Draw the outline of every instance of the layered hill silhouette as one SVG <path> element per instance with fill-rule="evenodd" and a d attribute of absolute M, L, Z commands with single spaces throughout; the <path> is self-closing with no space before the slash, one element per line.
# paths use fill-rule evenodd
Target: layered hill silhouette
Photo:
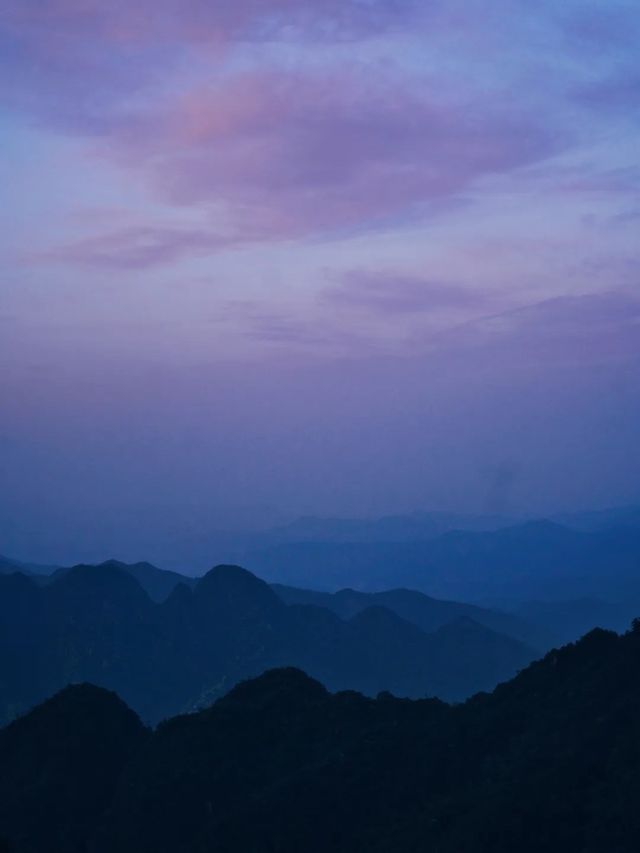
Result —
<path fill-rule="evenodd" d="M 350 619 L 368 607 L 385 607 L 407 621 L 427 632 L 435 631 L 456 620 L 469 619 L 494 631 L 514 637 L 530 643 L 536 643 L 540 638 L 534 622 L 528 622 L 513 615 L 490 608 L 485 608 L 460 602 L 437 599 L 415 590 L 403 589 L 393 589 L 381 592 L 368 593 L 348 588 L 332 593 L 303 589 L 272 583 L 272 588 L 287 604 L 310 604 L 327 608 L 344 619 Z"/>
<path fill-rule="evenodd" d="M 447 609 L 430 607 L 419 593 L 435 599 L 482 603 L 483 609 L 465 613 L 479 623 L 543 650 L 576 638 L 596 625 L 622 631 L 640 608 L 640 508 L 632 506 L 600 511 L 565 514 L 554 519 L 514 524 L 512 518 L 497 516 L 465 516 L 443 513 L 417 513 L 371 520 L 304 518 L 252 538 L 238 549 L 246 566 L 272 582 L 278 594 L 290 603 L 310 603 L 326 607 L 342 616 L 360 610 L 348 588 L 387 594 L 383 605 L 425 630 L 436 630 Z M 162 602 L 180 582 L 193 587 L 198 580 L 142 562 L 131 564 L 109 561 L 133 576 L 155 602 Z M 45 585 L 70 569 L 22 562 L 0 556 L 0 574 L 21 571 Z M 330 591 L 342 590 L 333 600 L 299 588 Z M 390 586 L 414 599 L 411 606 L 389 593 Z M 496 608 L 510 613 L 510 618 L 496 617 Z"/>
<path fill-rule="evenodd" d="M 285 585 L 333 590 L 348 587 L 369 591 L 377 591 L 399 586 L 420 591 L 439 598 L 478 602 L 575 599 L 579 597 L 640 603 L 640 527 L 630 512 L 619 526 L 590 529 L 575 529 L 550 521 L 534 521 L 494 530 L 477 531 L 465 530 L 450 531 L 432 538 L 409 541 L 341 541 L 313 540 L 287 541 L 246 554 L 246 565 L 271 581 Z"/>
<path fill-rule="evenodd" d="M 264 532 L 255 538 L 261 541 L 262 546 L 301 542 L 315 542 L 336 543 L 413 542 L 430 540 L 446 533 L 456 531 L 479 532 L 490 532 L 519 526 L 539 519 L 526 519 L 515 516 L 495 514 L 466 514 L 438 511 L 417 511 L 412 513 L 391 515 L 374 518 L 350 518 L 305 516 Z M 640 527 L 640 507 L 632 505 L 601 510 L 566 513 L 551 517 L 547 520 L 574 530 L 593 531 L 624 527 Z"/>
<path fill-rule="evenodd" d="M 0 555 L 0 574 L 11 574 L 17 572 L 25 574 L 43 576 L 51 576 L 59 567 L 55 565 L 51 565 L 31 563 L 18 560 Z"/>
<path fill-rule="evenodd" d="M 514 853 L 637 853 L 640 840 L 640 679 L 640 626 L 623 636 L 596 629 L 576 644 L 552 652 L 497 689 L 453 707 L 434 699 L 408 700 L 381 693 L 375 700 L 350 691 L 333 694 L 298 669 L 275 669 L 239 685 L 207 710 L 169 720 L 154 731 L 145 729 L 114 694 L 92 685 L 71 686 L 0 732 L 0 833 L 12 853 L 68 853 L 71 849 L 97 853 L 274 853 L 373 851 L 377 853 Z"/>
<path fill-rule="evenodd" d="M 456 702 L 509 678 L 537 655 L 524 643 L 473 619 L 474 610 L 451 611 L 451 618 L 426 631 L 414 620 L 410 621 L 375 600 L 343 619 L 329 608 L 310 604 L 287 604 L 268 584 L 238 566 L 218 566 L 190 586 L 146 564 L 127 566 L 112 562 L 98 566 L 79 566 L 56 573 L 47 584 L 23 574 L 0 575 L 0 720 L 7 721 L 70 683 L 88 681 L 117 692 L 145 721 L 153 721 L 207 704 L 231 689 L 237 682 L 278 666 L 298 666 L 334 690 L 355 689 L 371 696 L 384 689 L 408 697 L 436 696 Z M 160 598 L 160 582 L 172 590 L 163 601 L 153 601 L 141 584 L 151 585 Z"/>
<path fill-rule="evenodd" d="M 195 586 L 198 579 L 181 574 L 170 570 L 160 569 L 148 562 L 127 563 L 116 560 L 109 560 L 96 566 L 97 569 L 108 569 L 113 568 L 121 570 L 135 579 L 154 602 L 159 603 L 166 600 L 175 587 L 181 583 L 191 587 Z M 45 582 L 55 581 L 70 571 L 73 567 L 60 567 L 47 578 Z"/>
<path fill-rule="evenodd" d="M 389 542 L 414 541 L 430 539 L 452 530 L 463 530 L 490 531 L 513 525 L 515 520 L 509 516 L 493 515 L 470 515 L 442 512 L 415 512 L 408 514 L 389 515 L 372 519 L 350 518 L 332 518 L 305 516 L 263 534 L 262 538 L 273 544 L 308 541 L 315 542 Z"/>

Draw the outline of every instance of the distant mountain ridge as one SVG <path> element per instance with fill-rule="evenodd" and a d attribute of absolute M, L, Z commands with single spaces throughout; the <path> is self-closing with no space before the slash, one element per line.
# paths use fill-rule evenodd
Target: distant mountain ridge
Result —
<path fill-rule="evenodd" d="M 541 521 L 548 521 L 576 531 L 593 532 L 614 528 L 640 528 L 640 505 L 631 505 L 597 510 L 569 512 L 546 516 L 523 516 L 503 514 L 475 514 L 438 511 L 420 511 L 369 518 L 353 518 L 304 516 L 274 527 L 232 532 L 213 531 L 195 551 L 201 554 L 206 562 L 200 565 L 209 564 L 210 557 L 217 554 L 220 561 L 245 563 L 248 555 L 278 546 L 309 542 L 338 544 L 409 543 L 424 542 L 454 531 L 491 532 Z M 0 573 L 18 570 L 38 574 L 49 574 L 67 562 L 47 565 L 0 556 Z M 195 570 L 193 564 L 183 565 L 184 555 L 174 553 L 175 549 L 163 556 L 162 548 L 152 547 L 148 553 L 154 553 L 156 561 L 164 567 L 170 566 L 178 573 L 185 571 L 188 576 L 202 574 L 202 568 Z M 194 553 L 194 549 L 185 541 L 185 553 Z M 349 585 L 346 579 L 342 586 Z"/>
<path fill-rule="evenodd" d="M 430 539 L 408 542 L 296 542 L 282 544 L 246 555 L 246 565 L 272 582 L 290 586 L 320 588 L 329 591 L 349 587 L 372 592 L 403 586 L 439 598 L 478 602 L 497 600 L 525 601 L 531 599 L 563 600 L 583 596 L 623 601 L 631 597 L 640 602 L 640 527 L 630 525 L 591 531 L 575 530 L 553 522 L 542 520 L 486 532 L 451 531 Z"/>
<path fill-rule="evenodd" d="M 436 599 L 414 590 L 402 589 L 393 589 L 380 592 L 366 593 L 351 589 L 344 589 L 331 593 L 301 589 L 273 583 L 271 588 L 288 604 L 312 604 L 325 607 L 344 619 L 352 618 L 366 608 L 375 607 L 384 607 L 426 632 L 433 632 L 454 621 L 466 618 L 495 631 L 535 644 L 539 638 L 533 625 L 511 614 L 492 609 L 451 601 Z"/>
<path fill-rule="evenodd" d="M 51 575 L 60 568 L 55 565 L 48 565 L 25 562 L 0 555 L 0 574 L 9 574 L 15 572 L 20 572 L 25 574 L 40 575 Z"/>
<path fill-rule="evenodd" d="M 536 656 L 537 652 L 520 641 L 475 622 L 452 620 L 447 631 L 426 632 L 383 606 L 364 607 L 347 620 L 326 608 L 308 604 L 286 604 L 267 584 L 248 571 L 235 566 L 217 566 L 191 586 L 179 581 L 161 603 L 153 602 L 141 585 L 158 579 L 149 565 L 129 567 L 113 562 L 99 566 L 78 566 L 59 572 L 46 585 L 22 574 L 0 575 L 0 668 L 6 675 L 0 683 L 0 719 L 6 720 L 72 681 L 90 681 L 116 691 L 147 720 L 154 720 L 213 701 L 240 680 L 277 666 L 299 666 L 320 679 L 332 689 L 357 689 L 370 695 L 385 689 L 407 696 L 439 695 L 456 701 L 506 679 Z M 162 582 L 171 585 L 176 577 L 162 575 Z"/>
<path fill-rule="evenodd" d="M 459 529 L 481 531 L 490 531 L 513 525 L 517 520 L 512 517 L 499 515 L 467 515 L 443 512 L 415 512 L 403 515 L 391 515 L 370 519 L 346 518 L 327 518 L 312 516 L 302 517 L 286 525 L 268 531 L 263 537 L 273 544 L 288 542 L 316 541 L 333 542 L 387 542 L 416 541 L 433 538 L 451 530 Z"/>
<path fill-rule="evenodd" d="M 116 560 L 109 560 L 99 564 L 85 567 L 100 569 L 112 567 L 119 569 L 130 575 L 138 582 L 153 601 L 157 603 L 164 601 L 178 584 L 182 583 L 193 588 L 199 579 L 186 576 L 173 571 L 158 568 L 147 562 L 141 562 L 129 564 Z M 55 580 L 67 573 L 74 567 L 64 567 L 56 570 L 51 576 L 51 580 Z"/>
<path fill-rule="evenodd" d="M 574 524 L 597 528 L 590 531 L 572 529 L 550 521 L 537 521 L 486 532 L 453 531 L 421 542 L 320 543 L 306 542 L 284 544 L 258 554 L 259 569 L 249 561 L 250 567 L 271 579 L 281 577 L 288 582 L 272 587 L 287 604 L 312 604 L 327 608 L 344 620 L 352 617 L 364 607 L 383 605 L 428 633 L 464 614 L 485 626 L 541 651 L 574 639 L 596 626 L 622 631 L 640 607 L 640 528 L 634 527 L 634 507 L 572 516 Z M 163 603 L 180 583 L 194 589 L 198 579 L 157 568 L 146 562 L 130 564 L 112 560 L 100 565 L 117 567 L 136 579 L 155 603 Z M 70 569 L 61 568 L 48 575 L 31 575 L 39 585 L 55 582 Z M 41 571 L 53 567 L 38 567 L 5 559 L 0 565 L 0 572 L 14 572 L 28 565 Z M 606 524 L 626 519 L 629 524 L 610 529 Z M 339 590 L 334 595 L 322 591 L 323 586 Z M 483 602 L 475 611 L 469 601 Z"/>
<path fill-rule="evenodd" d="M 263 547 L 296 542 L 367 543 L 376 542 L 412 542 L 428 540 L 453 531 L 484 532 L 493 532 L 526 524 L 547 521 L 576 530 L 589 531 L 601 530 L 613 527 L 640 527 L 640 506 L 625 506 L 592 511 L 570 512 L 547 516 L 522 517 L 504 514 L 468 514 L 438 511 L 418 511 L 406 514 L 388 515 L 369 519 L 363 518 L 332 518 L 313 516 L 302 517 L 262 534 Z"/>

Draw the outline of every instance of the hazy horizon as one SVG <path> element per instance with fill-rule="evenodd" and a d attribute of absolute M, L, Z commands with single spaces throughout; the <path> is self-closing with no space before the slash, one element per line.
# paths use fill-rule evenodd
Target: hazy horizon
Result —
<path fill-rule="evenodd" d="M 97 2 L 6 0 L 1 18 L 4 223 L 0 235 L 0 551 L 24 559 L 58 561 L 64 555 L 145 557 L 153 543 L 205 540 L 217 530 L 249 527 L 302 515 L 370 516 L 424 509 L 533 516 L 640 502 L 640 384 L 639 203 L 638 5 L 627 0 L 524 4 L 515 0 L 492 3 L 283 0 Z"/>
<path fill-rule="evenodd" d="M 624 515 L 632 512 L 632 525 L 640 509 L 639 505 L 622 506 L 568 508 L 563 511 L 540 513 L 461 512 L 421 509 L 396 513 L 363 516 L 343 515 L 301 515 L 282 513 L 268 507 L 231 507 L 226 516 L 208 519 L 199 506 L 183 508 L 183 514 L 177 514 L 174 505 L 168 508 L 163 520 L 157 510 L 147 515 L 142 512 L 128 519 L 120 506 L 113 508 L 114 517 L 94 525 L 80 526 L 74 517 L 74 529 L 64 527 L 54 535 L 48 531 L 39 539 L 28 541 L 23 528 L 5 537 L 0 557 L 28 564 L 67 566 L 83 563 L 99 564 L 113 560 L 129 563 L 148 562 L 161 568 L 199 577 L 217 564 L 241 562 L 278 542 L 325 541 L 323 533 L 314 538 L 306 532 L 300 538 L 295 531 L 305 530 L 305 523 L 321 523 L 329 531 L 341 522 L 373 524 L 390 520 L 433 519 L 443 527 L 427 535 L 434 537 L 453 531 L 491 531 L 539 522 L 548 522 L 577 530 L 615 529 L 625 524 Z M 388 545 L 394 541 L 393 535 L 371 540 Z M 412 541 L 412 537 L 404 532 L 399 541 Z M 360 542 L 357 536 L 347 536 L 344 541 Z M 315 583 L 324 588 L 319 577 Z"/>

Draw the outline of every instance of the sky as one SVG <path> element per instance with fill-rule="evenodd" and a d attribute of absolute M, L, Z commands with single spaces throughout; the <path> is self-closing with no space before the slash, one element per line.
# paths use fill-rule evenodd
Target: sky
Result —
<path fill-rule="evenodd" d="M 36 560 L 139 559 L 166 548 L 174 560 L 215 531 L 264 526 L 303 514 L 366 516 L 430 509 L 534 515 L 640 502 L 640 6 L 633 0 L 207 0 L 5 0 L 0 4 L 0 193 L 0 553 Z"/>

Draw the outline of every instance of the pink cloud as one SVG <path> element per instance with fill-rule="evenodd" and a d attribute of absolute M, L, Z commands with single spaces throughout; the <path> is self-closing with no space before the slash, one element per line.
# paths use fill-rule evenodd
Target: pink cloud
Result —
<path fill-rule="evenodd" d="M 120 228 L 54 251 L 51 255 L 68 261 L 140 267 L 255 240 L 295 239 L 387 225 L 463 200 L 482 179 L 540 163 L 571 141 L 557 130 L 552 104 L 548 115 L 527 107 L 527 93 L 515 85 L 512 97 L 488 78 L 477 89 L 472 77 L 477 58 L 469 42 L 489 29 L 496 40 L 521 31 L 517 3 L 504 0 L 484 18 L 478 4 L 376 0 L 138 0 L 6 0 L 0 37 L 7 57 L 0 88 L 8 103 L 63 131 L 93 137 L 92 148 L 122 166 L 139 185 L 147 186 L 161 201 L 203 210 L 203 236 L 149 226 L 137 232 Z M 343 67 L 331 50 L 313 72 L 287 61 L 288 72 L 274 70 L 275 45 L 256 55 L 260 71 L 232 74 L 224 59 L 246 41 L 325 39 L 358 39 L 411 27 L 438 55 L 433 33 L 463 33 L 457 68 L 439 67 L 431 80 L 425 70 L 395 78 L 386 66 L 353 51 L 360 66 Z M 206 223 L 212 205 L 226 217 L 224 235 L 209 234 Z M 557 30 L 558 23 L 546 3 L 539 19 Z M 617 89 L 621 104 L 633 102 L 633 88 Z"/>
<path fill-rule="evenodd" d="M 445 105 L 429 92 L 417 93 L 407 84 L 378 76 L 367 79 L 352 73 L 310 76 L 263 73 L 236 76 L 177 98 L 173 103 L 125 127 L 114 127 L 109 140 L 109 157 L 115 152 L 122 165 L 144 170 L 164 199 L 181 206 L 226 202 L 240 227 L 245 214 L 278 219 L 278 229 L 288 237 L 323 230 L 358 227 L 376 220 L 402 214 L 416 205 L 437 202 L 465 191 L 478 178 L 515 169 L 545 157 L 556 145 L 536 123 L 523 117 L 465 103 Z"/>
<path fill-rule="evenodd" d="M 343 69 L 340 73 L 247 73 L 220 77 L 215 83 L 192 89 L 152 105 L 127 121 L 105 117 L 93 145 L 94 153 L 115 162 L 139 183 L 144 182 L 161 201 L 202 211 L 203 225 L 196 230 L 150 226 L 120 227 L 39 255 L 50 260 L 136 269 L 171 262 L 189 254 L 206 254 L 247 242 L 298 239 L 321 234 L 374 227 L 395 218 L 430 211 L 461 197 L 481 178 L 510 171 L 545 158 L 558 144 L 535 121 L 517 114 L 455 99 L 445 104 L 434 90 L 415 91 L 415 81 L 390 77 L 382 73 L 365 78 L 361 73 Z M 207 224 L 211 207 L 223 214 L 224 227 L 211 230 Z"/>

